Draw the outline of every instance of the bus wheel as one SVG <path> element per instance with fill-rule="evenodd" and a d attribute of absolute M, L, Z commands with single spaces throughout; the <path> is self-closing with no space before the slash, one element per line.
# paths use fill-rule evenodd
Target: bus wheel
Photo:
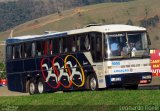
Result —
<path fill-rule="evenodd" d="M 90 76 L 87 76 L 86 78 L 85 87 L 88 91 L 89 88 L 90 90 L 89 83 Z"/>
<path fill-rule="evenodd" d="M 89 89 L 93 91 L 98 89 L 98 86 L 97 79 L 94 75 L 90 75 L 89 78 Z"/>
<path fill-rule="evenodd" d="M 44 87 L 44 81 L 43 83 L 42 79 L 38 79 L 37 89 L 39 94 L 41 94 L 45 92 Z"/>
<path fill-rule="evenodd" d="M 36 93 L 36 86 L 33 80 L 31 80 L 33 79 L 29 80 L 29 94 L 32 95 Z"/>

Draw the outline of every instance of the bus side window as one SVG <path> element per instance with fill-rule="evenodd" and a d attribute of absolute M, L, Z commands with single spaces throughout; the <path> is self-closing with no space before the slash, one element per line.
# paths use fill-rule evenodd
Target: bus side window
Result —
<path fill-rule="evenodd" d="M 52 55 L 53 53 L 53 49 L 52 51 L 53 46 L 53 42 L 50 38 L 49 42 L 48 46 L 49 44 L 49 55 Z"/>
<path fill-rule="evenodd" d="M 94 61 L 96 57 L 94 56 L 96 56 L 95 51 L 96 47 L 95 46 L 95 34 L 93 33 L 90 34 L 91 40 L 91 52 L 93 60 Z"/>
<path fill-rule="evenodd" d="M 16 44 L 18 45 L 13 45 L 12 47 L 12 51 L 11 49 L 12 52 L 11 51 L 12 54 L 12 58 L 15 59 L 22 58 L 22 44 Z"/>
<path fill-rule="evenodd" d="M 21 54 L 22 58 L 23 58 L 27 57 L 24 55 L 26 54 L 25 51 L 25 44 L 21 44 Z"/>
<path fill-rule="evenodd" d="M 80 51 L 80 37 L 78 36 L 76 36 L 75 40 L 76 38 L 76 50 L 79 51 Z"/>
<path fill-rule="evenodd" d="M 72 36 L 68 36 L 70 37 L 66 37 L 64 43 L 65 41 L 65 49 L 66 47 L 65 52 L 75 52 L 76 51 L 76 47 L 74 41 L 75 43 L 74 37 Z"/>
<path fill-rule="evenodd" d="M 26 58 L 30 58 L 31 56 L 32 47 L 32 43 L 26 43 L 24 49 L 25 47 L 25 56 Z"/>
<path fill-rule="evenodd" d="M 12 59 L 15 59 L 15 46 L 13 44 L 12 48 L 13 50 L 12 54 L 13 53 L 12 55 Z"/>
<path fill-rule="evenodd" d="M 76 36 L 72 37 L 72 44 L 71 48 L 72 52 L 76 52 L 77 50 L 77 41 L 76 43 L 77 38 L 75 37 Z"/>
<path fill-rule="evenodd" d="M 14 48 L 14 59 L 16 59 L 20 58 L 20 54 L 19 51 L 20 46 L 19 45 L 15 45 Z"/>
<path fill-rule="evenodd" d="M 37 56 L 41 56 L 42 54 L 42 45 L 41 41 L 37 41 L 36 44 L 36 54 Z"/>
<path fill-rule="evenodd" d="M 66 38 L 62 38 L 63 40 L 63 53 L 67 53 L 68 51 L 68 49 L 67 44 L 68 46 L 67 41 L 68 37 Z"/>
<path fill-rule="evenodd" d="M 59 53 L 62 53 L 63 51 L 63 39 L 61 37 L 59 40 Z"/>
<path fill-rule="evenodd" d="M 36 46 L 34 42 L 32 44 L 32 57 L 35 57 L 36 53 Z"/>
<path fill-rule="evenodd" d="M 11 46 L 7 46 L 6 53 L 6 59 L 9 60 L 13 58 L 13 47 Z"/>
<path fill-rule="evenodd" d="M 52 53 L 56 54 L 60 52 L 60 40 L 58 38 L 54 38 L 52 41 Z"/>
<path fill-rule="evenodd" d="M 27 44 L 25 42 L 24 47 L 24 58 L 27 58 Z"/>
<path fill-rule="evenodd" d="M 22 58 L 23 48 L 23 44 L 20 44 L 19 47 L 19 54 L 20 58 Z"/>
<path fill-rule="evenodd" d="M 90 38 L 89 34 L 86 34 L 85 37 L 85 46 L 86 50 L 90 50 Z"/>
<path fill-rule="evenodd" d="M 42 42 L 42 51 L 43 55 L 46 55 L 44 56 L 48 55 L 49 49 L 48 51 L 49 47 L 49 44 L 48 46 L 49 42 L 50 41 L 46 40 Z"/>
<path fill-rule="evenodd" d="M 86 50 L 85 46 L 85 42 L 83 41 L 85 41 L 85 37 L 82 37 L 85 35 L 81 35 L 80 38 L 80 49 L 81 51 L 85 51 Z"/>
<path fill-rule="evenodd" d="M 96 41 L 96 60 L 98 61 L 102 59 L 102 35 L 101 34 L 97 34 Z"/>
<path fill-rule="evenodd" d="M 90 50 L 90 38 L 88 34 L 83 34 L 82 36 L 81 34 L 80 41 L 80 49 L 81 51 L 85 51 Z"/>
<path fill-rule="evenodd" d="M 90 34 L 91 38 L 91 51 L 93 59 L 93 61 L 100 61 L 102 58 L 102 34 L 100 33 L 92 33 Z"/>

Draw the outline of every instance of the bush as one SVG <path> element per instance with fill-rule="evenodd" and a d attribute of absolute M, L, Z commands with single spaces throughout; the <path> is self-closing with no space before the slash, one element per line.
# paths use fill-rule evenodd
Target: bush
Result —
<path fill-rule="evenodd" d="M 156 15 L 155 16 L 150 18 L 141 20 L 140 22 L 140 26 L 148 28 L 147 27 L 153 26 L 151 27 L 156 27 L 156 26 L 159 22 L 159 17 L 160 16 Z"/>
<path fill-rule="evenodd" d="M 159 40 L 159 36 L 155 36 L 155 40 Z"/>
<path fill-rule="evenodd" d="M 133 23 L 131 19 L 129 19 L 126 24 L 129 25 L 133 25 Z"/>
<path fill-rule="evenodd" d="M 5 79 L 6 78 L 5 65 L 4 63 L 0 63 L 0 79 Z"/>
<path fill-rule="evenodd" d="M 103 24 L 107 22 L 106 21 L 105 19 L 101 19 L 101 20 Z"/>

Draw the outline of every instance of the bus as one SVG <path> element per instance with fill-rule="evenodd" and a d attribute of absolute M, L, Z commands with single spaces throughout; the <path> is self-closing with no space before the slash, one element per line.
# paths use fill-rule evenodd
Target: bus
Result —
<path fill-rule="evenodd" d="M 107 88 L 111 86 L 123 86 L 128 89 L 137 89 L 139 84 L 147 84 L 151 82 L 152 78 L 150 63 L 150 59 L 149 48 L 150 42 L 148 34 L 146 29 L 142 27 L 119 24 L 112 24 L 110 25 L 89 25 L 83 28 L 79 29 L 72 30 L 60 32 L 56 32 L 40 35 L 29 35 L 18 37 L 8 38 L 6 41 L 6 69 L 8 85 L 8 89 L 12 91 L 24 92 L 28 92 L 32 94 L 56 91 L 81 90 L 87 89 L 90 90 L 97 90 L 103 88 L 103 89 Z"/>

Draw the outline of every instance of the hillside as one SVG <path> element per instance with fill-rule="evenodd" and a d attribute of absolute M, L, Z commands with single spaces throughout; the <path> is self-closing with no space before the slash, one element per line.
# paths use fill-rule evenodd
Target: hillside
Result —
<path fill-rule="evenodd" d="M 77 7 L 89 5 L 94 4 L 109 2 L 124 2 L 133 1 L 131 0 L 0 0 L 0 32 L 5 31 L 13 27 L 31 20 L 35 19 L 51 14 L 55 13 L 59 13 L 59 15 L 62 11 L 70 9 Z"/>
<path fill-rule="evenodd" d="M 38 19 L 33 20 L 15 27 L 14 26 L 13 36 L 19 36 L 27 34 L 43 34 L 45 30 L 50 31 L 61 31 L 73 29 L 82 27 L 88 24 L 93 23 L 114 24 L 130 24 L 147 27 L 151 40 L 152 44 L 151 48 L 160 48 L 160 30 L 159 32 L 160 24 L 159 20 L 160 14 L 160 10 L 159 3 L 160 5 L 160 0 L 135 0 L 135 1 L 119 3 L 118 2 L 114 3 L 103 3 L 96 5 L 92 5 L 78 8 L 61 12 L 61 13 L 52 14 Z M 0 33 L 0 40 L 4 40 L 9 36 L 10 32 L 10 30 Z"/>

